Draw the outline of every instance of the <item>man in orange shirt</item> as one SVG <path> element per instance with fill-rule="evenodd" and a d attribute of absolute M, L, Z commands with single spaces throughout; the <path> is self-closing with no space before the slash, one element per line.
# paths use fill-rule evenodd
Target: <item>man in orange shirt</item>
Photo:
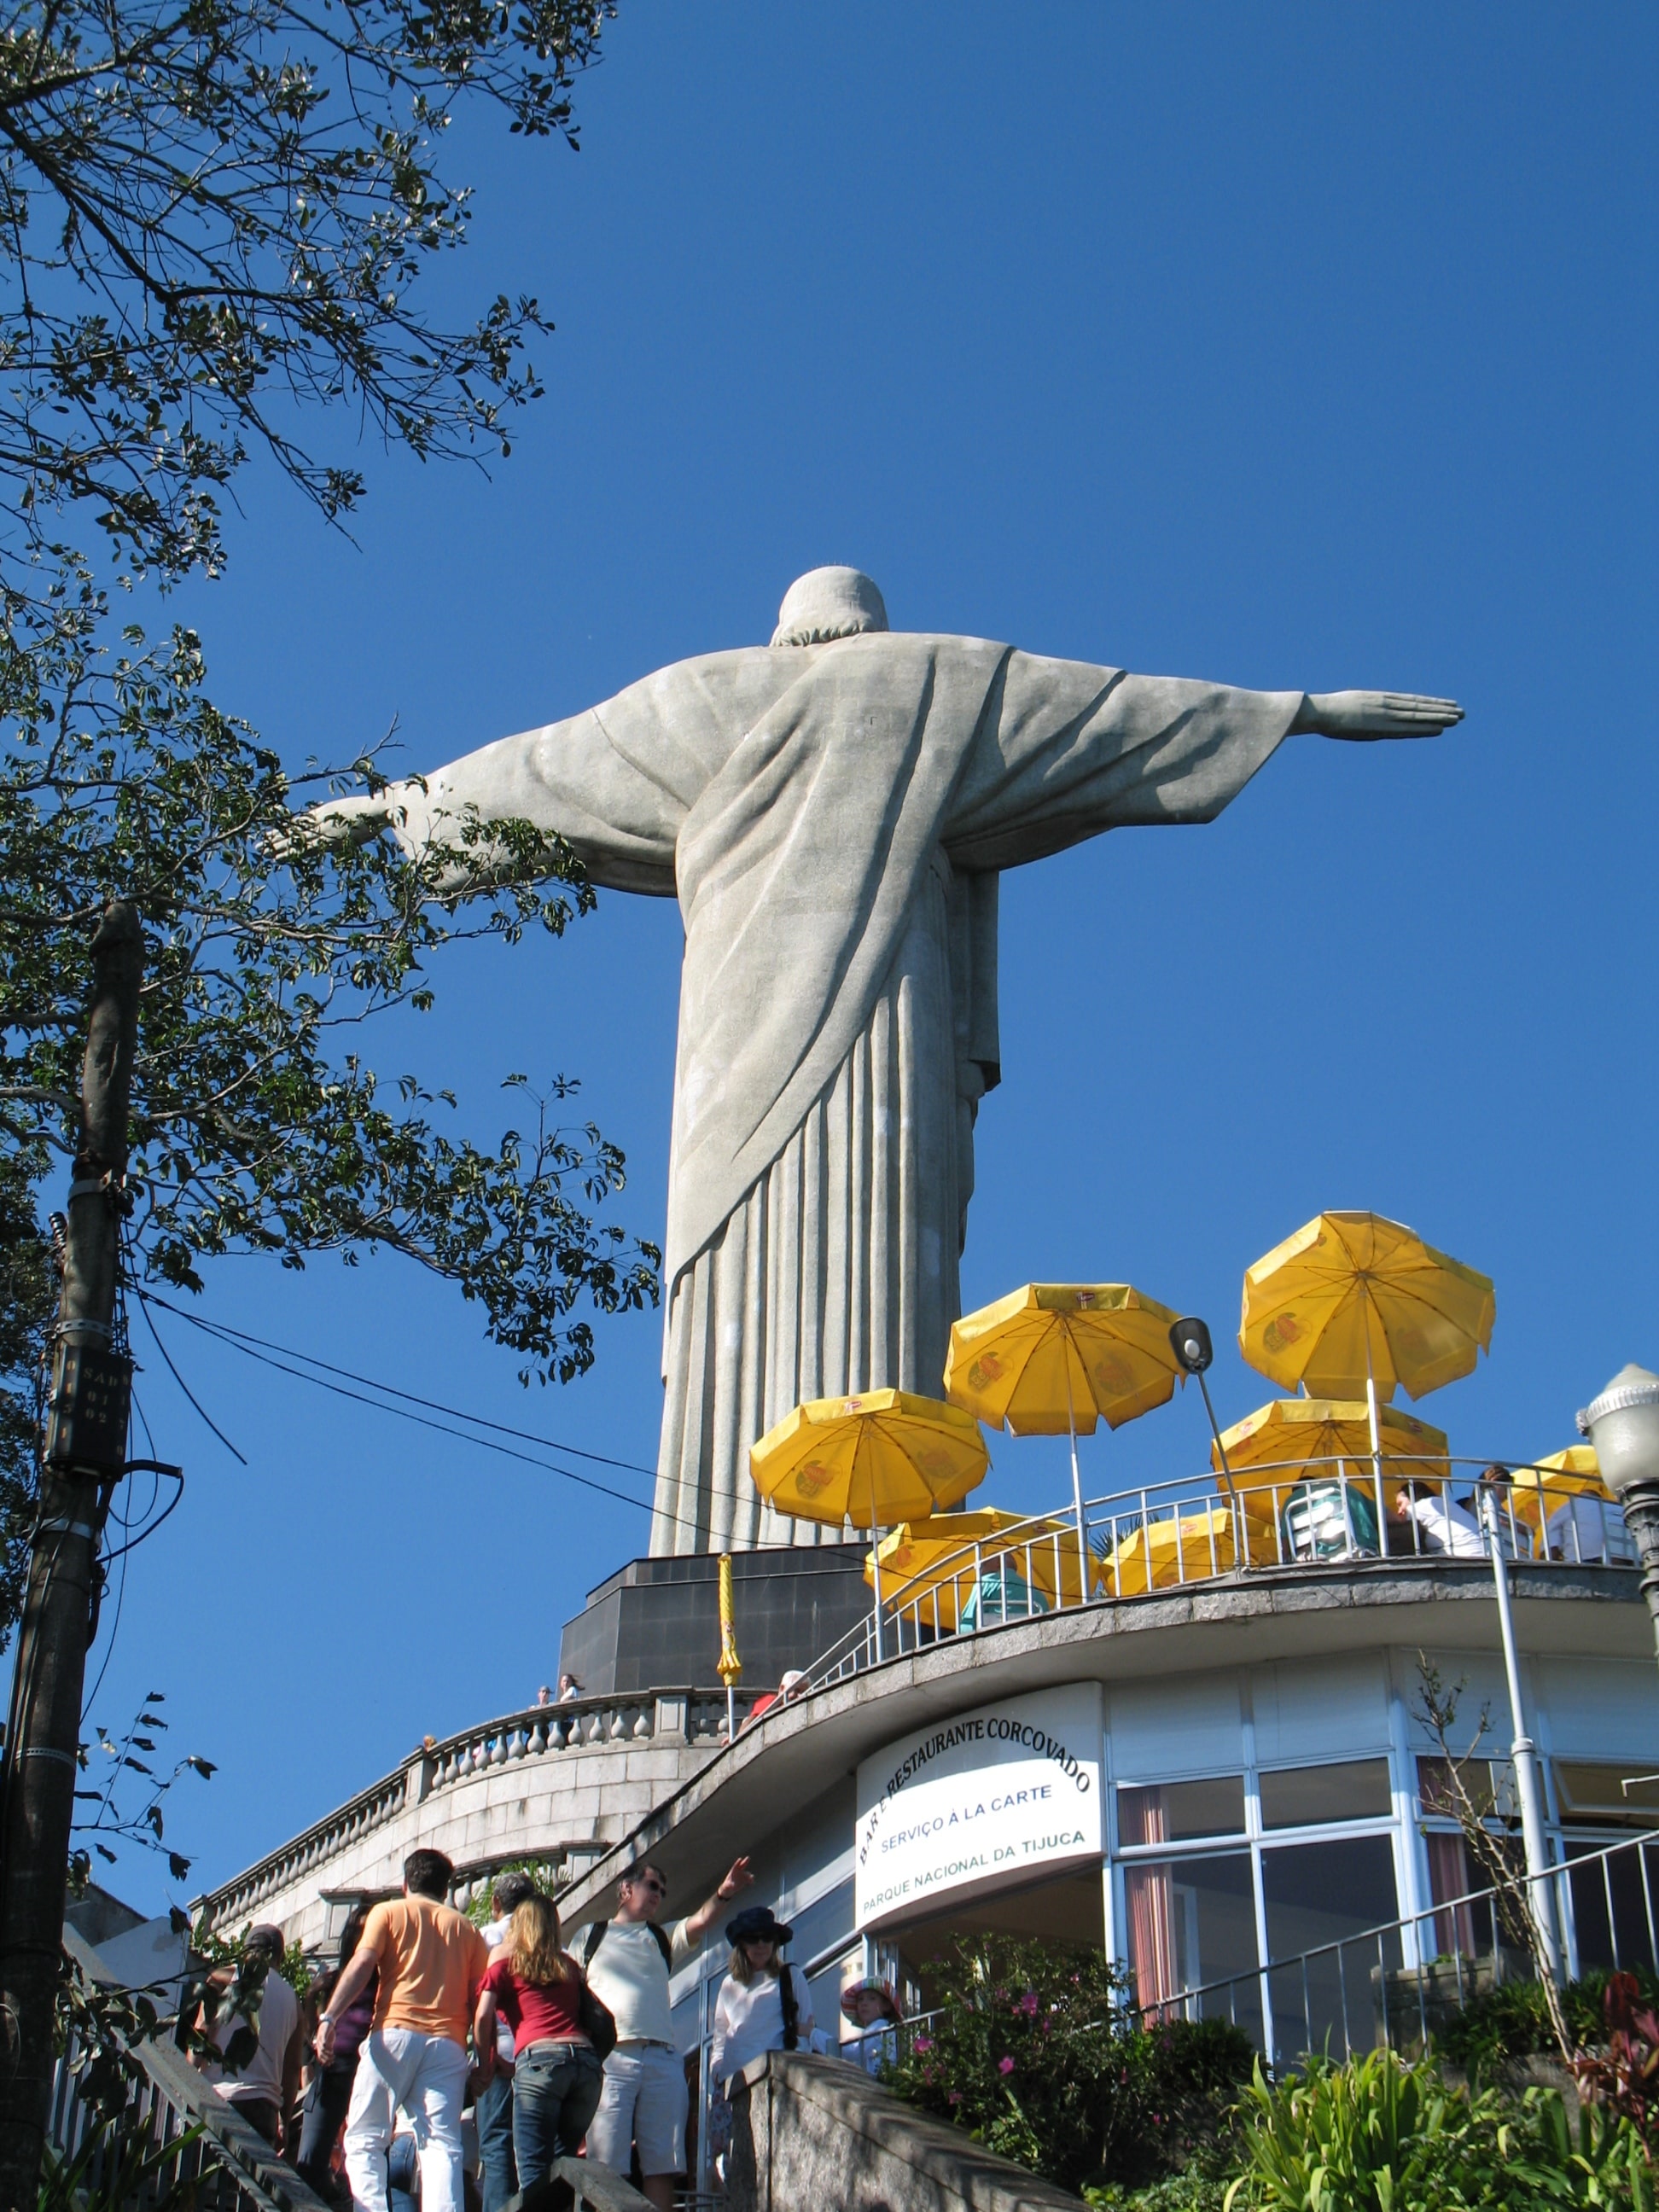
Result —
<path fill-rule="evenodd" d="M 357 2212 L 388 2212 L 386 2151 L 400 2108 L 411 2122 L 420 2159 L 422 2212 L 464 2212 L 461 2116 L 468 2071 L 466 2039 L 490 1951 L 481 1932 L 445 1901 L 454 1876 L 451 1862 L 437 1850 L 418 1850 L 404 1861 L 403 1898 L 378 1904 L 368 1915 L 360 1942 L 319 2020 L 314 2047 L 323 2065 L 333 2057 L 335 2023 L 377 1972 L 379 1978 L 373 2028 L 362 2045 L 343 2138 L 347 2175 Z"/>

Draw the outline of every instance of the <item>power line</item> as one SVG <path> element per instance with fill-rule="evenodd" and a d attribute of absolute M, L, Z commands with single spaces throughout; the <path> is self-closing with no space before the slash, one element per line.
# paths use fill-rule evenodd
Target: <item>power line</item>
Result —
<path fill-rule="evenodd" d="M 410 1405 L 434 1403 L 380 1384 L 321 1361 L 313 1364 L 327 1368 L 330 1374 L 351 1376 L 354 1381 L 366 1384 L 364 1390 L 355 1389 L 296 1365 L 255 1346 L 261 1341 L 198 1318 L 158 1298 L 154 1301 L 260 1364 L 353 1401 L 536 1468 L 641 1510 L 653 1511 L 652 1504 L 572 1470 L 470 1431 L 408 1409 L 404 1405 L 387 1404 L 368 1392 L 386 1390 L 387 1395 L 408 1400 Z M 532 1435 L 480 1419 L 477 1425 L 525 1437 L 545 1449 L 565 1449 Z M 453 1413 L 458 1419 L 470 1421 L 476 1418 L 459 1409 L 439 1407 L 441 1412 Z M 135 1294 L 146 1304 L 151 1302 L 151 1294 L 134 1285 Z M 696 1525 L 677 1516 L 669 1516 L 679 1525 L 691 1527 Z M 291 1354 L 290 1358 L 305 1359 L 308 1355 Z M 629 1466 L 629 1462 L 606 1462 L 610 1464 Z"/>
<path fill-rule="evenodd" d="M 302 1352 L 203 1317 L 135 1285 L 136 1291 L 147 1306 L 154 1304 L 207 1334 L 228 1340 L 238 1348 L 254 1346 L 265 1352 L 275 1353 L 361 1384 L 388 1396 L 523 1441 L 623 1471 L 641 1474 L 655 1481 L 656 1468 L 595 1452 L 483 1417 L 375 1380 Z"/>

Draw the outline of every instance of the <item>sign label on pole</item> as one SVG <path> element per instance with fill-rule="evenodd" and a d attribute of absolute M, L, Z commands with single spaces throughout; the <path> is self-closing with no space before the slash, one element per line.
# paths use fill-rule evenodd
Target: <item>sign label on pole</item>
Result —
<path fill-rule="evenodd" d="M 1103 1708 L 1099 1685 L 1089 1682 L 1011 1698 L 995 1698 L 915 1732 L 863 1761 L 858 1769 L 855 1844 L 855 1923 L 861 1931 L 929 1914 L 943 1905 L 1024 1884 L 1040 1874 L 1100 1859 L 1103 1846 L 1102 1799 Z"/>

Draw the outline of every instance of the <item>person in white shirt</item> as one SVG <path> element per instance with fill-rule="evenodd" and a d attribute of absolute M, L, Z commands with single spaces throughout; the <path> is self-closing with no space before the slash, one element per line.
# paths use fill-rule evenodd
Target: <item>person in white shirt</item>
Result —
<path fill-rule="evenodd" d="M 657 2212 L 672 2212 L 675 2177 L 684 2172 L 689 2098 L 683 2063 L 672 2034 L 669 1985 L 671 1970 L 685 1964 L 726 1903 L 753 1882 L 746 1856 L 736 1860 L 717 1890 L 696 1911 L 665 1929 L 655 1923 L 668 1892 L 665 1875 L 654 1863 L 639 1861 L 620 1880 L 616 1917 L 591 1925 L 581 1945 L 571 1944 L 586 1968 L 589 1988 L 614 2017 L 618 2041 L 605 2062 L 600 2102 L 586 2133 L 588 2159 L 626 2177 L 633 2148 L 638 2149 L 643 2192 Z"/>
<path fill-rule="evenodd" d="M 781 1960 L 778 1951 L 792 1939 L 793 1929 L 777 1922 L 769 1907 L 748 1907 L 728 1923 L 725 1932 L 732 1947 L 730 1966 L 717 1997 L 710 2062 L 711 2077 L 723 2087 L 750 2061 L 769 2050 L 797 2050 L 809 2045 L 814 2025 L 811 1996 L 800 1968 Z"/>
<path fill-rule="evenodd" d="M 279 1972 L 284 1948 L 281 1929 L 267 1924 L 253 1927 L 246 1941 L 246 1971 L 264 1960 L 265 1966 L 253 2021 L 238 2010 L 215 2021 L 209 2032 L 222 2051 L 230 2047 L 237 2029 L 252 2026 L 258 2041 L 252 2055 L 234 2074 L 210 2063 L 202 2068 L 222 2099 L 246 2118 L 281 2155 L 286 2148 L 288 2118 L 295 2106 L 304 2041 L 300 2002 L 295 1991 Z M 214 1980 L 228 1987 L 231 1978 L 222 1969 Z"/>
<path fill-rule="evenodd" d="M 1457 1557 L 1484 1558 L 1487 1553 L 1482 1531 L 1473 1516 L 1452 1502 L 1438 1486 L 1411 1480 L 1401 1485 L 1394 1510 L 1401 1520 L 1414 1523 L 1420 1533 L 1419 1541 L 1422 1552 Z"/>
<path fill-rule="evenodd" d="M 875 2076 L 884 2065 L 897 2060 L 897 2038 L 894 2031 L 903 2019 L 892 1986 L 878 1977 L 868 1977 L 855 1982 L 842 1992 L 840 2010 L 857 2032 L 854 2038 L 842 2041 L 839 2054 Z"/>
<path fill-rule="evenodd" d="M 498 2020 L 496 2065 L 489 2082 L 477 2093 L 474 2101 L 482 2168 L 483 2212 L 500 2212 L 519 2188 L 513 2141 L 514 2041 L 512 2029 L 504 2019 Z M 514 1909 L 536 1893 L 536 1883 L 527 1873 L 511 1869 L 495 1881 L 491 1895 L 493 1917 L 482 1930 L 494 1960 L 504 1945 Z"/>

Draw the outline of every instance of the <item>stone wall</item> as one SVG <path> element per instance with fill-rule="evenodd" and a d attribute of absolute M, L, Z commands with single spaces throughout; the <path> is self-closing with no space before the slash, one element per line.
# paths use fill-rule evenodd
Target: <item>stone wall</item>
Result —
<path fill-rule="evenodd" d="M 752 2063 L 734 2088 L 732 2142 L 728 2161 L 728 2212 L 804 2212 L 805 2207 L 836 2207 L 837 2212 L 1081 2212 L 1081 2199 L 984 2150 L 959 2131 L 919 2113 L 874 2082 L 860 2069 L 836 2058 L 775 2051 Z"/>
<path fill-rule="evenodd" d="M 256 1919 L 280 1923 L 289 1940 L 321 1947 L 337 1935 L 347 1899 L 398 1888 L 404 1859 L 416 1846 L 440 1849 L 457 1865 L 460 1903 L 504 1861 L 529 1857 L 553 1863 L 568 1882 L 627 1835 L 649 1812 L 702 1770 L 722 1747 L 726 1709 L 724 1692 L 672 1689 L 646 1696 L 594 1698 L 515 1713 L 422 1748 L 408 1763 L 199 1902 L 211 1924 L 229 1931 Z"/>

